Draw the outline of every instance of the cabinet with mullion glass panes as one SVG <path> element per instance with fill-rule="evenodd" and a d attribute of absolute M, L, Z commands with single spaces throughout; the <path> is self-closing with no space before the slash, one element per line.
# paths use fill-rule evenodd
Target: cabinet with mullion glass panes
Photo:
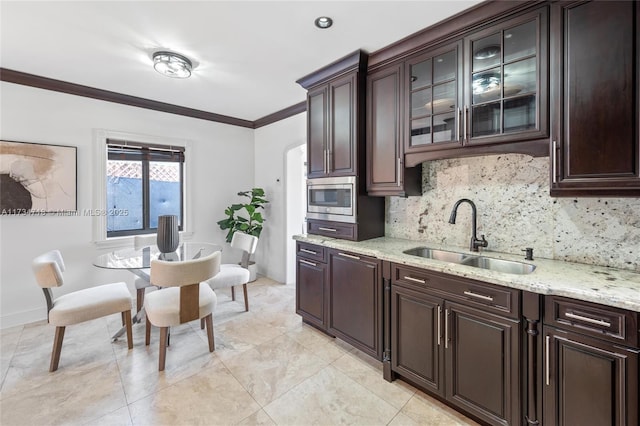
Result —
<path fill-rule="evenodd" d="M 464 144 L 478 144 L 524 140 L 541 138 L 547 135 L 547 119 L 546 92 L 547 88 L 546 65 L 547 61 L 546 36 L 546 8 L 479 32 L 465 38 L 465 50 L 467 57 L 465 68 L 465 75 L 467 91 L 464 115 Z"/>
<path fill-rule="evenodd" d="M 407 101 L 409 136 L 406 141 L 405 152 L 415 152 L 433 149 L 449 148 L 461 145 L 459 126 L 460 122 L 460 106 L 462 99 L 462 94 L 459 88 L 459 80 L 461 73 L 461 43 L 455 43 L 433 50 L 410 59 L 405 63 L 408 76 L 406 80 L 408 96 Z"/>

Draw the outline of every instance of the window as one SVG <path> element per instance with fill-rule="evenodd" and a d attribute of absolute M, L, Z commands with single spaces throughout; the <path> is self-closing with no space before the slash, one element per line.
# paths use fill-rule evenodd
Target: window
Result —
<path fill-rule="evenodd" d="M 184 176 L 185 148 L 181 147 L 107 139 L 106 184 L 106 237 L 115 237 L 155 232 L 159 215 L 176 215 L 179 219 L 179 229 L 183 231 L 184 195 Z"/>

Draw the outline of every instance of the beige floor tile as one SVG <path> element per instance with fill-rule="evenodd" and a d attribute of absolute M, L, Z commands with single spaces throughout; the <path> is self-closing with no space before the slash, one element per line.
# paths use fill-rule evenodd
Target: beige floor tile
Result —
<path fill-rule="evenodd" d="M 415 393 L 415 389 L 407 384 L 399 380 L 392 382 L 388 382 L 383 378 L 382 371 L 382 363 L 360 352 L 349 352 L 338 359 L 331 365 L 396 408 L 401 409 Z"/>
<path fill-rule="evenodd" d="M 59 370 L 54 373 L 48 373 L 47 380 L 33 380 L 34 383 L 29 390 L 5 397 L 0 401 L 0 423 L 4 426 L 21 425 L 68 424 L 82 424 L 105 415 L 126 406 L 126 401 L 122 387 L 116 363 L 113 361 L 106 364 L 96 365 L 88 369 L 73 369 Z"/>
<path fill-rule="evenodd" d="M 476 425 L 478 424 L 424 393 L 417 390 L 415 395 L 411 398 L 401 411 L 405 415 L 418 424 L 427 425 L 459 426 L 466 425 Z"/>
<path fill-rule="evenodd" d="M 134 350 L 126 352 L 124 356 L 119 355 L 117 360 L 127 400 L 130 403 L 138 400 L 178 382 L 188 378 L 220 362 L 216 354 L 209 351 L 206 341 L 201 339 L 192 328 L 184 324 L 180 326 L 171 328 L 171 334 L 170 345 L 167 349 L 165 371 L 158 371 L 159 353 L 159 330 L 154 328 L 152 332 L 152 338 L 149 346 L 140 345 L 133 348 Z"/>
<path fill-rule="evenodd" d="M 286 335 L 283 335 L 242 353 L 235 357 L 222 360 L 237 379 L 262 406 L 267 404 L 304 380 L 313 375 L 329 363 L 324 361 Z"/>
<path fill-rule="evenodd" d="M 237 423 L 258 411 L 260 407 L 249 394 L 222 364 L 218 363 L 196 375 L 166 388 L 156 393 L 130 405 L 131 416 L 134 425 L 206 425 L 233 424 Z"/>
<path fill-rule="evenodd" d="M 7 329 L 1 330 L 0 335 L 0 390 L 9 367 L 10 363 L 14 355 L 21 335 L 24 328 L 22 325 L 17 327 L 12 327 Z"/>
<path fill-rule="evenodd" d="M 238 425 L 246 426 L 257 425 L 267 425 L 271 426 L 276 424 L 266 413 L 265 411 L 261 409 L 255 413 L 241 421 Z"/>
<path fill-rule="evenodd" d="M 289 330 L 286 334 L 300 344 L 311 351 L 320 358 L 330 363 L 344 355 L 348 351 L 336 341 L 336 339 L 331 337 L 309 325 L 305 324 L 300 320 L 300 326 Z"/>
<path fill-rule="evenodd" d="M 396 414 L 398 410 L 342 373 L 332 366 L 328 366 L 268 405 L 263 408 L 269 416 L 279 425 L 385 425 L 391 421 Z"/>
<path fill-rule="evenodd" d="M 90 421 L 85 424 L 88 426 L 132 426 L 131 416 L 130 415 L 129 408 L 125 406 L 113 412 L 107 414 L 99 418 Z"/>

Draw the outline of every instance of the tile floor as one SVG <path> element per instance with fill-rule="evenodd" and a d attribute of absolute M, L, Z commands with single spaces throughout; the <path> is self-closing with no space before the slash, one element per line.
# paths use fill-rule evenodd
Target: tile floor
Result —
<path fill-rule="evenodd" d="M 251 312 L 244 313 L 241 294 L 236 302 L 231 301 L 229 293 L 218 291 L 218 304 L 214 317 L 216 348 L 214 353 L 208 353 L 206 334 L 200 330 L 198 321 L 173 328 L 165 372 L 157 372 L 159 331 L 153 329 L 151 346 L 144 346 L 144 325 L 134 325 L 134 349 L 129 351 L 124 339 L 111 343 L 110 336 L 120 327 L 120 317 L 116 315 L 67 328 L 58 372 L 48 373 L 54 327 L 43 322 L 4 330 L 0 333 L 0 422 L 3 426 L 44 425 L 216 425 L 220 424 L 319 425 L 351 424 L 370 425 L 470 425 L 475 423 L 401 381 L 390 383 L 383 380 L 380 363 L 366 356 L 340 340 L 331 338 L 304 324 L 295 312 L 295 288 L 260 277 L 249 289 Z"/>

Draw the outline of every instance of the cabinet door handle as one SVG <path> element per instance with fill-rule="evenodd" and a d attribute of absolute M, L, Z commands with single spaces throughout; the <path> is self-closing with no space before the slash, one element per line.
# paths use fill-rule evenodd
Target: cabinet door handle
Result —
<path fill-rule="evenodd" d="M 310 266 L 317 267 L 317 264 L 312 262 L 307 261 L 302 259 L 299 259 L 299 262 Z"/>
<path fill-rule="evenodd" d="M 437 345 L 440 346 L 441 344 L 441 307 L 439 304 L 437 307 Z"/>
<path fill-rule="evenodd" d="M 347 254 L 340 252 L 339 251 L 338 255 L 348 258 L 356 260 L 360 260 L 361 258 L 357 256 Z"/>
<path fill-rule="evenodd" d="M 606 327 L 610 327 L 611 323 L 607 321 L 599 319 L 596 319 L 575 314 L 570 312 L 566 312 L 565 317 L 590 323 L 593 324 L 602 326 Z"/>
<path fill-rule="evenodd" d="M 331 151 L 329 147 L 327 150 L 327 174 L 331 172 Z"/>
<path fill-rule="evenodd" d="M 337 230 L 333 228 L 331 228 L 319 227 L 318 229 L 322 231 L 335 232 L 337 232 Z"/>
<path fill-rule="evenodd" d="M 302 248 L 301 247 L 300 251 L 306 253 L 310 254 L 317 255 L 318 253 L 314 251 Z"/>
<path fill-rule="evenodd" d="M 469 291 L 464 291 L 464 294 L 468 296 L 477 298 L 483 300 L 488 301 L 492 301 L 494 300 L 493 297 L 479 294 Z"/>
<path fill-rule="evenodd" d="M 468 142 L 468 124 L 469 110 L 468 106 L 466 106 L 464 112 L 464 129 L 463 140 Z"/>
<path fill-rule="evenodd" d="M 409 281 L 416 282 L 422 284 L 426 284 L 426 280 L 415 278 L 408 276 L 404 276 L 403 280 L 404 279 Z"/>
<path fill-rule="evenodd" d="M 546 336 L 545 341 L 546 339 L 545 358 L 545 365 L 546 385 L 548 386 L 550 383 L 550 372 L 549 368 L 550 354 L 550 336 Z"/>
<path fill-rule="evenodd" d="M 401 187 L 402 185 L 401 179 L 402 173 L 402 159 L 399 157 L 398 156 L 397 163 L 397 186 Z"/>
<path fill-rule="evenodd" d="M 448 328 L 449 328 L 448 324 L 449 310 L 447 309 L 445 309 L 445 349 L 448 349 Z"/>
<path fill-rule="evenodd" d="M 556 155 L 557 144 L 556 140 L 553 140 L 552 143 L 552 183 L 557 183 L 557 174 Z"/>
<path fill-rule="evenodd" d="M 457 129 L 456 128 L 457 134 L 456 138 L 462 145 L 463 139 L 463 133 L 462 129 L 463 121 L 462 110 L 459 106 L 457 109 L 458 124 Z"/>

